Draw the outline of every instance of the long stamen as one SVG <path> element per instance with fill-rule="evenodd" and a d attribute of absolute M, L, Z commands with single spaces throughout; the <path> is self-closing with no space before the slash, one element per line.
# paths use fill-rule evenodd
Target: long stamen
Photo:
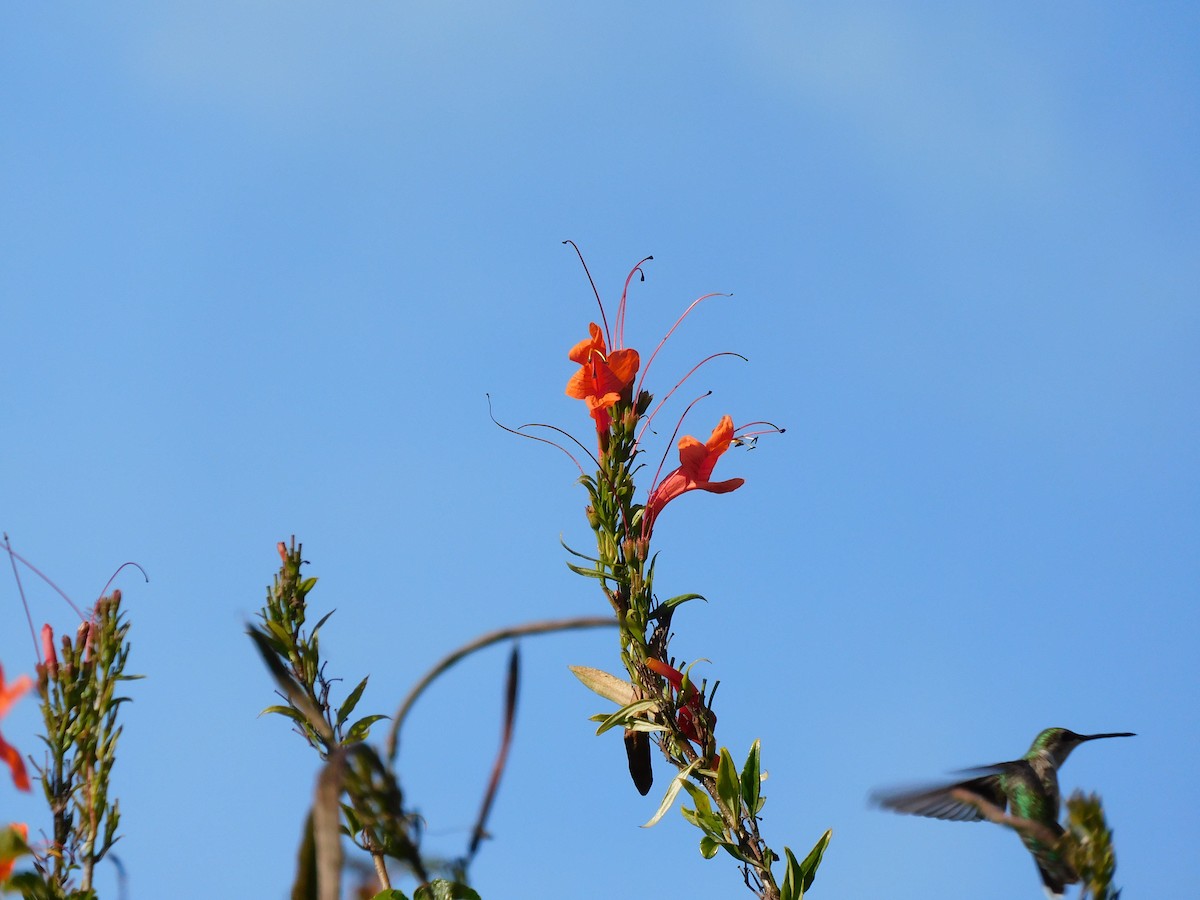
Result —
<path fill-rule="evenodd" d="M 612 341 L 603 305 L 597 288 L 580 250 L 573 240 L 568 240 L 561 242 L 564 244 L 570 244 L 576 252 L 578 257 L 590 283 L 600 311 L 600 315 L 604 328 L 606 342 L 606 346 L 612 347 Z"/>
<path fill-rule="evenodd" d="M 732 431 L 737 436 L 732 438 L 752 447 L 758 438 L 764 434 L 783 434 L 787 432 L 787 428 L 782 428 L 772 422 L 746 422 L 746 425 L 740 425 Z M 764 425 L 769 426 L 756 431 L 747 431 L 741 434 L 745 429 L 757 425 Z"/>
<path fill-rule="evenodd" d="M 35 653 L 40 665 L 43 661 L 40 652 L 36 631 L 16 563 L 16 556 L 10 545 L 7 533 L 3 533 L 4 549 L 8 552 L 18 590 L 26 615 L 30 632 L 35 648 Z"/>
<path fill-rule="evenodd" d="M 635 273 L 639 274 L 641 281 L 645 282 L 645 274 L 641 267 L 644 263 L 653 260 L 653 256 L 648 256 L 633 267 L 626 279 L 619 304 L 615 322 L 615 327 L 617 343 L 615 347 L 624 347 L 624 328 L 626 313 L 628 287 Z"/>
<path fill-rule="evenodd" d="M 13 564 L 14 573 L 16 573 L 16 562 L 20 562 L 41 579 L 63 598 L 80 619 L 85 622 L 88 620 L 65 592 L 52 580 L 12 548 L 5 533 L 3 537 L 5 551 L 10 555 L 10 560 Z M 31 635 L 35 645 L 35 651 L 38 647 L 38 642 L 25 596 L 22 589 L 21 596 L 29 620 Z M 19 589 L 21 582 L 18 574 L 17 579 Z"/>
<path fill-rule="evenodd" d="M 671 448 L 675 446 L 676 439 L 682 426 L 684 420 L 694 406 L 700 401 L 712 395 L 712 391 L 708 391 L 691 401 L 679 419 L 658 466 L 647 496 L 652 496 L 658 485 L 661 472 Z M 643 518 L 643 531 L 647 524 Z"/>
<path fill-rule="evenodd" d="M 634 395 L 637 396 L 641 393 L 642 385 L 651 366 L 658 353 L 673 333 L 696 306 L 705 300 L 715 296 L 724 296 L 728 297 L 733 295 L 715 292 L 700 297 L 693 301 L 685 310 L 656 347 L 649 360 L 643 368 Z"/>
<path fill-rule="evenodd" d="M 502 424 L 495 418 L 492 408 L 490 394 L 486 394 L 488 405 L 489 416 L 496 426 L 509 433 L 524 438 L 545 443 L 558 449 L 568 456 L 577 467 L 582 475 L 586 474 L 576 458 L 565 448 L 551 440 L 524 433 L 520 430 Z M 566 432 L 548 425 L 540 426 L 550 428 L 563 434 L 580 446 L 590 456 L 590 452 L 572 436 Z M 522 428 L 533 427 L 533 425 L 528 424 L 520 426 Z"/>
<path fill-rule="evenodd" d="M 586 446 L 571 434 L 562 428 L 544 423 L 527 423 L 518 427 L 516 431 L 519 435 L 539 440 L 546 440 L 526 434 L 523 429 L 538 427 L 547 429 L 562 435 L 578 446 L 589 458 L 593 464 L 600 466 L 599 462 Z M 571 453 L 558 445 L 554 443 L 569 456 L 583 474 L 583 469 Z"/>
<path fill-rule="evenodd" d="M 113 574 L 105 585 L 99 595 L 101 598 L 106 595 L 109 588 L 120 573 L 125 567 L 132 566 L 138 569 L 144 577 L 146 583 L 149 583 L 148 575 L 141 565 L 133 561 L 129 561 L 122 564 Z"/>
<path fill-rule="evenodd" d="M 724 351 L 705 358 L 695 365 L 659 402 L 648 416 L 644 417 L 642 427 L 635 441 L 635 448 L 639 444 L 654 417 L 675 392 L 702 366 L 712 360 L 722 356 L 734 356 L 748 362 L 747 358 L 735 352 L 729 351 Z"/>

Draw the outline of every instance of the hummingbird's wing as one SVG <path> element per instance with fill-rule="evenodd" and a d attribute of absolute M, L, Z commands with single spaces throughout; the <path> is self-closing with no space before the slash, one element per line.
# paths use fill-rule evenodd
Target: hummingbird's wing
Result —
<path fill-rule="evenodd" d="M 1006 807 L 1007 799 L 1001 786 L 999 772 L 992 773 L 964 781 L 929 787 L 877 792 L 872 795 L 872 800 L 880 806 L 901 813 L 955 821 L 978 821 L 984 818 L 977 807 L 952 795 L 956 789 L 966 790 L 1002 810 Z M 990 767 L 985 771 L 1000 770 L 1002 767 Z"/>

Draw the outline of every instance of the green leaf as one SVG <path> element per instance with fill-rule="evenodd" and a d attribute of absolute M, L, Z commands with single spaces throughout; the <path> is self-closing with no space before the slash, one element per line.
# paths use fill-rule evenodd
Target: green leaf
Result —
<path fill-rule="evenodd" d="M 780 890 L 781 900 L 802 900 L 803 895 L 802 882 L 799 865 L 790 848 L 785 847 L 786 867 L 784 880 Z"/>
<path fill-rule="evenodd" d="M 724 838 L 725 832 L 725 824 L 718 814 L 714 812 L 709 796 L 700 786 L 689 780 L 683 784 L 694 803 L 695 809 L 691 811 L 691 815 L 685 816 L 707 834 L 719 840 Z"/>
<path fill-rule="evenodd" d="M 628 682 L 601 670 L 584 666 L 568 666 L 578 680 L 595 693 L 621 706 L 625 706 L 633 702 L 635 698 L 633 685 Z"/>
<path fill-rule="evenodd" d="M 625 724 L 630 719 L 641 713 L 650 711 L 657 707 L 657 701 L 650 699 L 645 699 L 628 704 L 607 717 L 597 730 L 596 734 L 599 735 L 614 727 Z"/>
<path fill-rule="evenodd" d="M 337 725 L 340 726 L 344 723 L 357 704 L 368 682 L 369 676 L 362 678 L 362 680 L 348 696 L 338 711 L 337 718 Z"/>
<path fill-rule="evenodd" d="M 825 851 L 831 839 L 832 829 L 828 829 L 818 841 L 805 859 L 800 865 L 800 870 L 802 878 L 802 886 L 801 895 L 810 888 L 815 878 L 816 872 L 822 860 Z"/>
<path fill-rule="evenodd" d="M 670 808 L 683 785 L 690 774 L 700 766 L 701 760 L 695 760 L 673 778 L 658 809 L 651 819 L 640 827 L 649 828 L 656 824 Z"/>
<path fill-rule="evenodd" d="M 293 708 L 289 706 L 279 705 L 273 705 L 263 709 L 259 715 L 261 716 L 269 713 L 280 714 L 299 722 L 303 722 L 307 721 L 303 715 Z"/>
<path fill-rule="evenodd" d="M 380 714 L 369 715 L 357 721 L 350 729 L 346 736 L 345 743 L 355 743 L 363 741 L 369 736 L 370 727 L 379 720 L 388 718 L 388 716 Z"/>
<path fill-rule="evenodd" d="M 283 625 L 276 621 L 272 620 L 268 620 L 264 623 L 270 632 L 270 637 L 275 638 L 271 643 L 272 649 L 286 656 L 285 649 L 293 646 L 293 639 L 291 634 Z"/>
<path fill-rule="evenodd" d="M 332 610 L 323 616 L 312 630 L 311 635 L 311 639 L 315 640 L 321 628 L 334 613 L 337 610 Z M 315 579 L 311 580 L 315 583 Z"/>
<path fill-rule="evenodd" d="M 691 600 L 698 599 L 703 600 L 707 602 L 706 598 L 699 594 L 695 593 L 689 593 L 676 596 L 668 599 L 660 604 L 660 608 L 673 608 Z"/>
<path fill-rule="evenodd" d="M 375 895 L 371 900 L 408 900 L 407 896 L 400 891 L 395 889 L 390 889 L 381 892 Z"/>
<path fill-rule="evenodd" d="M 718 795 L 734 816 L 741 818 L 742 802 L 740 786 L 736 768 L 728 749 L 723 747 L 720 751 L 719 762 L 717 770 L 717 785 Z"/>
<path fill-rule="evenodd" d="M 714 858 L 720 848 L 721 842 L 706 834 L 700 841 L 700 851 L 702 856 L 706 859 L 710 859 Z"/>
<path fill-rule="evenodd" d="M 358 816 L 352 805 L 345 803 L 339 803 L 346 822 L 346 827 L 350 835 L 357 835 L 362 829 Z"/>
<path fill-rule="evenodd" d="M 615 580 L 615 576 L 607 572 L 581 567 L 568 562 L 566 564 L 569 569 L 579 575 L 600 580 Z"/>
<path fill-rule="evenodd" d="M 414 894 L 414 900 L 481 900 L 479 894 L 466 885 L 441 879 L 437 879 L 418 888 Z"/>
<path fill-rule="evenodd" d="M 760 742 L 757 738 L 752 744 L 747 759 L 740 776 L 742 797 L 745 803 L 746 808 L 750 816 L 756 815 L 760 808 L 759 802 L 760 798 L 761 777 L 760 770 Z"/>
<path fill-rule="evenodd" d="M 597 564 L 601 561 L 600 560 L 586 555 L 573 549 L 568 545 L 566 544 L 561 535 L 560 536 L 560 545 L 569 553 L 574 556 L 588 561 Z"/>

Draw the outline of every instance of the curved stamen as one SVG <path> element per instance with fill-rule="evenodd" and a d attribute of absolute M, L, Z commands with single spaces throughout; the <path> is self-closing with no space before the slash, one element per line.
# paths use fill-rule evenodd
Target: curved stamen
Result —
<path fill-rule="evenodd" d="M 740 440 L 745 440 L 766 434 L 782 434 L 786 432 L 786 428 L 775 425 L 767 421 L 756 421 L 749 422 L 735 428 L 734 433 Z M 759 425 L 764 425 L 769 427 L 760 430 L 741 434 L 744 430 Z"/>
<path fill-rule="evenodd" d="M 89 621 L 65 592 L 52 580 L 13 549 L 5 533 L 3 537 L 5 551 L 10 555 L 10 561 L 13 561 L 13 569 L 16 574 L 16 562 L 20 562 L 41 579 L 63 598 L 83 623 Z M 27 617 L 30 621 L 31 636 L 34 640 L 35 650 L 39 646 L 28 605 L 22 589 L 21 598 L 26 610 Z M 17 581 L 20 588 L 20 580 L 18 575 Z"/>
<path fill-rule="evenodd" d="M 634 266 L 627 276 L 623 289 L 615 321 L 615 328 L 617 340 L 617 347 L 625 347 L 623 336 L 626 312 L 628 287 L 635 273 L 639 274 L 641 281 L 645 281 L 645 274 L 641 267 L 645 262 L 653 260 L 653 256 L 647 256 Z"/>
<path fill-rule="evenodd" d="M 729 297 L 733 295 L 718 292 L 714 292 L 702 296 L 693 301 L 683 312 L 657 346 L 643 369 L 635 391 L 634 396 L 639 395 L 646 376 L 656 356 L 668 339 L 695 307 L 705 300 L 715 296 L 724 296 Z"/>
<path fill-rule="evenodd" d="M 535 427 L 541 427 L 559 433 L 577 445 L 591 460 L 595 465 L 599 466 L 599 462 L 586 446 L 571 434 L 562 428 L 544 423 L 527 423 L 518 427 L 515 432 L 522 436 L 550 443 L 562 450 L 568 455 L 580 470 L 581 474 L 585 474 L 575 457 L 559 445 L 555 444 L 551 441 L 526 434 L 523 429 Z"/>
<path fill-rule="evenodd" d="M 722 356 L 734 356 L 748 362 L 747 358 L 733 351 L 724 351 L 705 358 L 698 363 L 662 398 L 649 415 L 644 417 L 642 427 L 635 441 L 634 447 L 638 446 L 652 420 L 675 392 L 702 366 L 712 360 Z"/>
<path fill-rule="evenodd" d="M 659 483 L 661 472 L 671 448 L 675 446 L 676 439 L 682 426 L 684 420 L 694 406 L 700 401 L 712 395 L 711 390 L 692 400 L 679 419 L 670 440 L 667 445 L 651 483 L 647 497 L 652 496 Z M 644 535 L 648 521 L 644 516 L 642 525 Z"/>
<path fill-rule="evenodd" d="M 490 394 L 484 394 L 487 398 L 489 415 L 494 424 L 509 433 L 520 437 L 545 443 L 558 449 L 568 456 L 577 467 L 582 475 L 586 474 L 574 456 L 565 448 L 550 440 L 527 434 L 519 430 L 502 424 L 495 418 L 492 408 Z M 550 428 L 563 434 L 583 447 L 575 438 L 560 429 L 555 429 L 551 426 L 540 426 Z M 529 424 L 520 426 L 522 428 L 533 427 Z M 588 452 L 584 447 L 584 453 Z"/>
<path fill-rule="evenodd" d="M 148 584 L 149 582 L 148 574 L 141 565 L 133 561 L 129 561 L 122 564 L 113 574 L 105 585 L 99 595 L 101 598 L 105 596 L 109 588 L 120 573 L 125 567 L 132 566 L 139 570 Z"/>
<path fill-rule="evenodd" d="M 45 661 L 41 659 L 40 648 L 30 610 L 16 564 L 17 558 L 10 545 L 7 533 L 3 533 L 3 548 L 8 552 L 18 590 L 25 612 L 31 637 L 35 647 L 35 653 L 40 664 Z"/>
<path fill-rule="evenodd" d="M 570 244 L 576 252 L 590 283 L 598 305 L 600 310 L 600 314 L 604 328 L 606 342 L 606 346 L 612 348 L 612 342 L 606 317 L 602 302 L 596 286 L 580 250 L 573 240 L 568 239 L 561 242 L 564 244 Z"/>

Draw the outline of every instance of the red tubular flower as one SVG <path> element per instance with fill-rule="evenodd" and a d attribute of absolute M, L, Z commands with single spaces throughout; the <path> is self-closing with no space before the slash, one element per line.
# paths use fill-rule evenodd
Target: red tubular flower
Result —
<path fill-rule="evenodd" d="M 27 792 L 32 789 L 25 767 L 18 750 L 7 742 L 0 733 L 0 761 L 8 765 L 15 785 L 18 789 Z M 22 675 L 9 686 L 5 685 L 3 669 L 0 665 L 0 717 L 3 717 L 19 697 L 31 688 L 32 682 L 28 676 Z"/>
<path fill-rule="evenodd" d="M 647 501 L 644 516 L 644 528 L 647 535 L 660 511 L 669 502 L 682 494 L 692 490 L 702 490 L 714 493 L 726 493 L 735 490 L 744 484 L 744 478 L 734 478 L 719 482 L 710 481 L 710 477 L 718 459 L 729 447 L 733 439 L 734 428 L 731 416 L 725 414 L 714 429 L 706 443 L 702 444 L 690 435 L 684 436 L 679 442 L 678 446 L 681 465 L 665 477 L 652 491 Z"/>
<path fill-rule="evenodd" d="M 682 705 L 678 708 L 677 723 L 684 736 L 703 751 L 707 741 L 705 736 L 711 733 L 716 721 L 716 715 L 702 705 L 700 693 L 689 683 L 687 691 L 681 696 Z M 667 679 L 678 695 L 683 687 L 683 674 L 663 661 L 653 658 L 646 658 L 645 663 L 650 670 Z"/>
<path fill-rule="evenodd" d="M 639 352 L 630 348 L 608 351 L 601 328 L 595 323 L 589 323 L 590 337 L 576 344 L 569 353 L 569 358 L 580 365 L 580 369 L 569 380 L 566 389 L 567 396 L 586 401 L 589 412 L 596 422 L 598 432 L 607 431 L 610 423 L 608 411 L 618 400 L 631 394 L 633 382 L 640 364 Z"/>

